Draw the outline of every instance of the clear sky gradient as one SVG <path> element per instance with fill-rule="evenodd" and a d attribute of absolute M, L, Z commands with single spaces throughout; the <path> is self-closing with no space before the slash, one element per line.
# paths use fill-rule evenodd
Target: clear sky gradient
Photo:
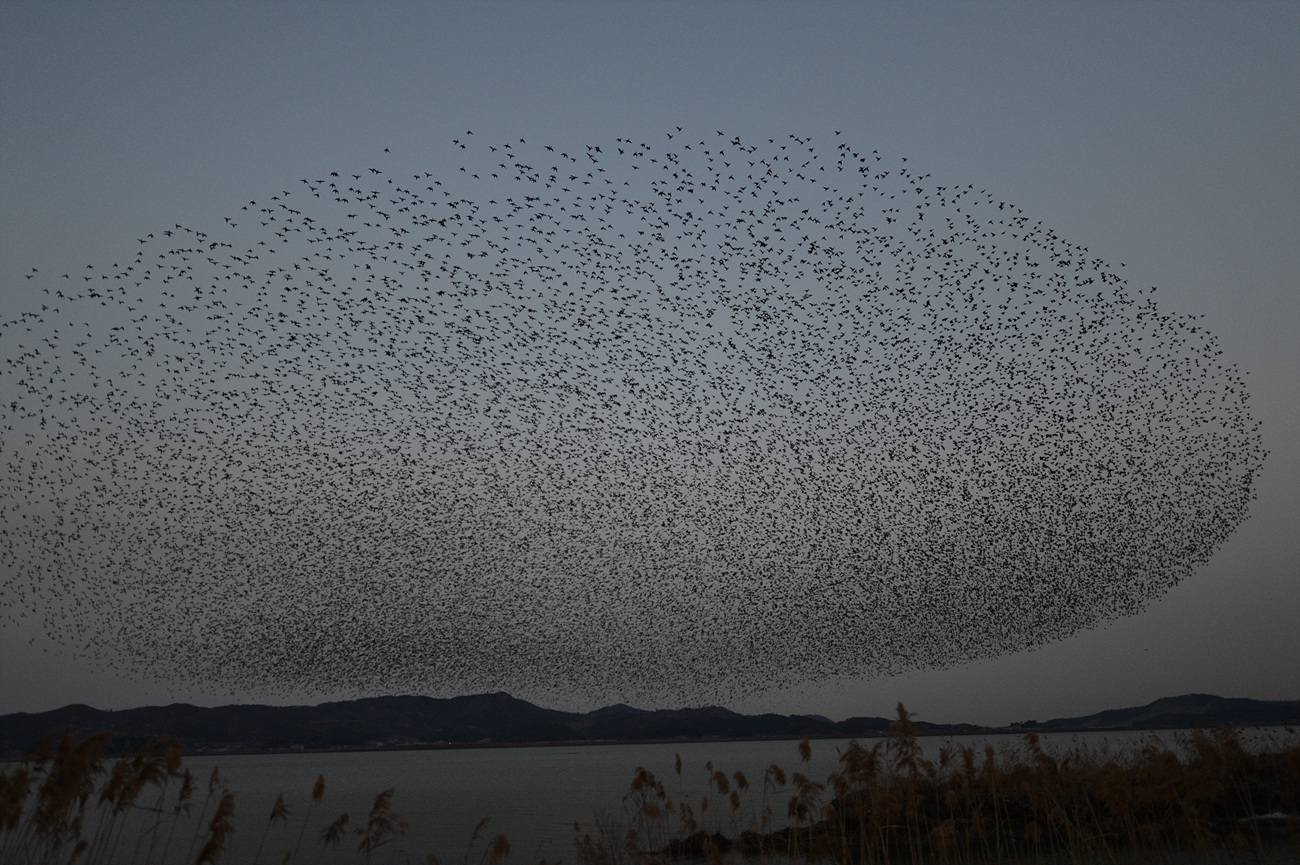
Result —
<path fill-rule="evenodd" d="M 42 302 L 24 274 L 34 267 L 56 273 L 131 257 L 137 238 L 175 224 L 217 226 L 242 205 L 321 172 L 370 164 L 387 148 L 407 162 L 448 171 L 451 139 L 470 129 L 486 139 L 525 137 L 575 146 L 619 137 L 659 141 L 673 127 L 760 139 L 797 133 L 827 142 L 838 131 L 857 148 L 901 156 L 940 183 L 976 184 L 1123 269 L 1131 287 L 1157 286 L 1162 309 L 1200 315 L 1244 375 L 1269 453 L 1249 518 L 1210 563 L 1140 614 L 1046 647 L 962 667 L 876 680 L 824 682 L 730 704 L 734 710 L 882 716 L 900 699 L 926 720 L 990 723 L 1074 715 L 1190 692 L 1300 700 L 1300 159 L 1300 5 L 1285 3 L 833 3 L 57 4 L 12 2 L 0 5 L 0 318 L 8 319 Z M 218 704 L 261 697 L 120 676 L 69 657 L 30 622 L 0 626 L 0 713 L 47 710 L 77 701 L 108 709 L 177 701 Z"/>

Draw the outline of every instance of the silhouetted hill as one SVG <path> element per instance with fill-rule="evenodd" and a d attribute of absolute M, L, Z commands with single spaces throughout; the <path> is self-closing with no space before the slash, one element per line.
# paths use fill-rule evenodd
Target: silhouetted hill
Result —
<path fill-rule="evenodd" d="M 1092 729 L 1141 729 L 1209 727 L 1225 724 L 1263 726 L 1300 724 L 1300 701 L 1263 701 L 1240 698 L 1225 698 L 1201 693 L 1164 698 L 1142 707 L 1109 710 L 1082 717 L 1056 719 L 1038 724 L 1037 728 Z"/>
<path fill-rule="evenodd" d="M 881 735 L 889 729 L 890 720 L 883 718 L 855 718 L 839 723 L 812 716 L 744 715 L 718 707 L 648 711 L 617 704 L 584 714 L 544 709 L 501 692 L 444 699 L 410 696 L 372 698 L 310 706 L 235 705 L 207 708 L 183 704 L 108 712 L 79 704 L 40 714 L 18 713 L 0 717 L 0 753 L 12 756 L 69 723 L 78 736 L 107 730 L 134 747 L 156 737 L 169 736 L 181 740 L 189 750 L 261 750 L 378 747 L 422 744 L 535 743 L 566 741 L 634 741 L 713 738 L 854 736 Z"/>
<path fill-rule="evenodd" d="M 739 738 L 869 737 L 887 734 L 891 721 L 881 717 L 857 717 L 838 722 L 816 715 L 742 714 L 718 707 L 644 711 L 618 703 L 586 714 L 545 709 L 502 692 L 443 699 L 413 696 L 379 697 L 307 706 L 234 705 L 206 708 L 183 704 L 108 712 L 78 704 L 43 713 L 0 715 L 0 755 L 15 756 L 54 731 L 70 724 L 78 736 L 108 730 L 133 747 L 160 736 L 180 739 L 190 751 L 360 748 L 429 744 L 513 744 L 570 741 L 634 741 Z M 1040 729 L 1108 729 L 1209 726 L 1225 723 L 1256 725 L 1300 723 L 1300 701 L 1262 701 L 1189 695 L 1159 700 L 1145 707 L 1105 711 L 1089 716 L 1015 725 Z M 969 724 L 940 725 L 916 721 L 917 732 L 957 735 L 991 730 Z"/>

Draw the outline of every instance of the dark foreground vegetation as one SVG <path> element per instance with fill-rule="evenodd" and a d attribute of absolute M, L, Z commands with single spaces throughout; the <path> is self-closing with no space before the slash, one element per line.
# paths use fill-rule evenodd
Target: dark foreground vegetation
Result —
<path fill-rule="evenodd" d="M 578 865 L 651 865 L 676 861 L 787 863 L 795 862 L 866 863 L 1173 863 L 1300 862 L 1300 739 L 1289 728 L 1285 735 L 1247 739 L 1228 726 L 1183 735 L 1172 751 L 1155 739 L 1114 751 L 1076 744 L 1067 749 L 1047 749 L 1032 732 L 1015 748 L 946 746 L 935 761 L 925 759 L 908 715 L 901 705 L 889 737 L 868 748 L 853 741 L 840 757 L 838 769 L 822 782 L 772 764 L 759 780 L 707 764 L 708 793 L 696 799 L 686 794 L 680 758 L 669 784 L 639 767 L 620 807 L 575 826 Z M 230 864 L 235 799 L 216 770 L 204 781 L 183 767 L 182 747 L 174 741 L 158 740 L 133 753 L 109 756 L 110 733 L 78 739 L 66 729 L 30 749 L 23 761 L 0 773 L 0 865 L 158 863 Z M 437 860 L 415 857 L 400 846 L 409 825 L 392 808 L 393 789 L 378 793 L 368 814 L 330 816 L 323 806 L 325 780 L 319 778 L 302 813 L 292 813 L 283 795 L 275 802 L 256 845 L 244 838 L 240 863 L 403 862 Z M 476 832 L 462 865 L 496 865 L 511 854 L 508 839 Z M 803 764 L 812 758 L 807 739 L 798 746 Z"/>
<path fill-rule="evenodd" d="M 597 819 L 597 833 L 582 836 L 577 854 L 584 865 L 615 865 L 673 858 L 821 861 L 839 863 L 1163 862 L 1300 861 L 1300 739 L 1292 732 L 1246 744 L 1232 726 L 1186 734 L 1172 751 L 1156 739 L 1113 752 L 1077 744 L 1066 750 L 1046 750 L 1035 733 L 1024 735 L 1019 748 L 1001 750 L 953 745 L 941 749 L 937 762 L 924 759 L 909 718 L 901 704 L 889 738 L 868 748 L 854 742 L 840 755 L 840 768 L 822 782 L 772 764 L 760 780 L 710 767 L 710 795 L 694 805 L 673 797 L 664 783 L 642 768 L 625 798 L 623 820 Z M 799 744 L 802 761 L 811 760 L 807 740 Z"/>

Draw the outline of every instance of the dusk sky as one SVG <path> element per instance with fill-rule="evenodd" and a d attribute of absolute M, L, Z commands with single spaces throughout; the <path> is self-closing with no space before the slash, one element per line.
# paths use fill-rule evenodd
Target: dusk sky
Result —
<path fill-rule="evenodd" d="M 899 700 L 925 720 L 996 724 L 1077 715 L 1194 692 L 1263 699 L 1300 699 L 1300 285 L 1300 7 L 1279 3 L 844 3 L 46 4 L 14 2 L 0 8 L 0 323 L 16 321 L 133 259 L 149 236 L 181 226 L 216 238 L 247 204 L 304 187 L 300 179 L 363 176 L 370 167 L 454 182 L 471 149 L 515 140 L 575 153 L 620 141 L 650 142 L 656 155 L 679 140 L 752 142 L 811 141 L 831 163 L 838 144 L 898 162 L 940 189 L 973 186 L 1115 269 L 1135 296 L 1151 288 L 1160 313 L 1198 318 L 1241 379 L 1264 452 L 1246 516 L 1210 558 L 1135 614 L 1088 620 L 1081 631 L 1037 647 L 895 675 L 833 675 L 706 700 L 747 712 L 888 715 Z M 84 621 L 111 632 L 120 609 L 108 581 L 83 601 L 17 573 L 37 555 L 22 544 L 25 500 L 0 497 L 0 540 L 8 544 L 0 586 L 0 713 L 45 711 L 75 702 L 116 709 L 181 701 L 309 703 L 358 695 L 355 687 L 331 688 L 328 655 L 309 681 L 253 687 L 158 674 L 172 649 L 164 639 L 142 667 L 122 657 L 113 670 L 71 647 Z M 539 682 L 554 708 L 594 709 L 600 699 Z M 19 423 L 9 416 L 0 434 L 10 474 L 24 458 Z M 54 600 L 77 608 L 64 632 L 44 627 Z M 0 334 L 0 357 L 16 359 L 21 324 Z M 883 624 L 862 632 L 863 641 L 900 638 Z M 486 672 L 451 677 L 498 690 Z M 403 690 L 451 697 L 447 684 Z M 4 404 L 21 397 L 2 377 Z M 775 484 L 793 485 L 778 462 Z M 516 599 L 486 599 L 506 610 Z M 944 650 L 919 652 L 943 662 Z"/>

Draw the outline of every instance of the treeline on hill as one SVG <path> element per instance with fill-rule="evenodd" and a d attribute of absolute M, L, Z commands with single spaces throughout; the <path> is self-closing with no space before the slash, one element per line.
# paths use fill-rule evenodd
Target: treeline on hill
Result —
<path fill-rule="evenodd" d="M 1174 750 L 1154 739 L 1113 751 L 1077 743 L 1066 749 L 1049 749 L 1031 732 L 1014 747 L 946 745 L 936 761 L 924 758 L 909 716 L 900 703 L 889 737 L 868 748 L 853 741 L 841 755 L 838 768 L 822 782 L 772 764 L 759 780 L 706 763 L 708 793 L 695 801 L 685 794 L 680 757 L 669 785 L 638 767 L 620 808 L 596 815 L 586 832 L 575 822 L 575 857 L 579 865 L 645 865 L 678 861 L 785 863 L 945 863 L 1170 861 L 1300 861 L 1300 739 L 1294 732 L 1248 739 L 1228 726 L 1181 735 Z M 368 814 L 331 816 L 322 804 L 326 781 L 318 779 L 303 814 L 293 814 L 281 795 L 268 815 L 259 839 L 242 839 L 239 859 L 232 855 L 234 797 L 216 770 L 203 782 L 184 767 L 181 745 L 163 739 L 110 758 L 108 733 L 79 739 L 65 729 L 31 748 L 24 759 L 0 774 L 0 865 L 47 863 L 288 863 L 302 861 L 437 861 L 401 848 L 408 825 L 393 809 L 391 788 L 378 794 Z M 477 831 L 463 862 L 496 865 L 511 852 L 506 837 L 481 838 Z M 798 745 L 803 764 L 812 758 L 806 739 Z"/>
<path fill-rule="evenodd" d="M 887 734 L 891 718 L 855 716 L 838 722 L 817 715 L 742 714 L 720 707 L 644 710 L 617 703 L 585 714 L 543 708 L 503 692 L 446 698 L 385 696 L 307 706 L 233 705 L 210 707 L 176 704 L 106 712 L 82 705 L 70 705 L 49 712 L 0 715 L 0 758 L 17 758 L 33 742 L 69 725 L 77 736 L 111 731 L 118 741 L 138 748 L 159 737 L 173 737 L 182 742 L 189 753 L 204 752 L 435 746 L 451 744 L 694 740 L 715 738 L 836 739 L 873 738 Z M 1268 701 L 1189 694 L 1159 699 L 1145 706 L 1107 710 L 1083 717 L 1021 722 L 1012 727 L 1040 731 L 1211 727 L 1225 722 L 1240 726 L 1300 726 L 1300 701 Z M 995 729 L 968 724 L 912 721 L 918 733 L 926 735 L 971 735 Z"/>

